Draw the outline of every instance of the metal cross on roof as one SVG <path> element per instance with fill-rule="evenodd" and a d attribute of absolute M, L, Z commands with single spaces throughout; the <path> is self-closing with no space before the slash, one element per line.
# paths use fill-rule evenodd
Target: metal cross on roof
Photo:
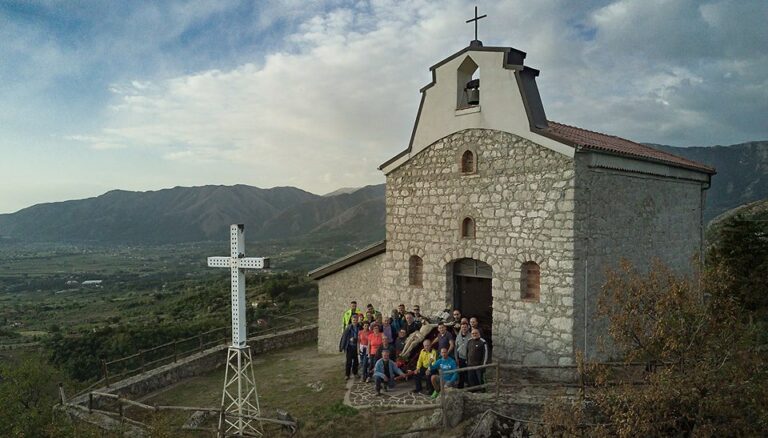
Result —
<path fill-rule="evenodd" d="M 474 8 L 474 18 L 472 19 L 467 20 L 466 23 L 474 22 L 475 31 L 474 38 L 475 41 L 478 41 L 478 23 L 477 23 L 480 19 L 485 18 L 488 16 L 485 14 L 481 16 L 478 16 L 478 9 L 476 5 Z"/>

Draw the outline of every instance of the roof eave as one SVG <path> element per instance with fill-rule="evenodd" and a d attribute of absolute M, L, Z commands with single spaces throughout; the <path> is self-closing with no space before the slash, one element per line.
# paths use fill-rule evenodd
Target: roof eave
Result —
<path fill-rule="evenodd" d="M 386 250 L 386 239 L 368 246 L 341 258 L 320 267 L 306 274 L 313 280 L 318 280 L 332 274 L 358 263 L 385 252 Z"/>
<path fill-rule="evenodd" d="M 684 163 L 677 162 L 636 154 L 615 151 L 608 149 L 574 141 L 551 131 L 545 128 L 538 128 L 534 131 L 543 136 L 573 147 L 578 151 L 592 151 L 606 154 L 662 164 L 673 167 L 685 169 L 707 174 L 711 176 L 717 173 L 715 168 L 704 165 L 688 165 Z"/>

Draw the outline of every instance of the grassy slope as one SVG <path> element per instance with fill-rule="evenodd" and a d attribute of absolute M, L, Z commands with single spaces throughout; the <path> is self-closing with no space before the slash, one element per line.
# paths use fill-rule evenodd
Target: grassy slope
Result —
<path fill-rule="evenodd" d="M 312 343 L 263 355 L 257 358 L 255 370 L 262 414 L 275 418 L 277 409 L 286 410 L 301 422 L 301 436 L 348 436 L 347 427 L 351 420 L 359 429 L 363 424 L 358 411 L 342 405 L 345 389 L 340 355 L 318 355 L 316 344 Z M 144 403 L 159 405 L 179 405 L 209 407 L 215 407 L 220 404 L 221 388 L 225 372 L 221 369 L 202 376 L 190 379 L 149 397 Z M 317 392 L 306 385 L 322 381 L 322 390 Z M 173 415 L 174 422 L 183 422 L 187 415 Z"/>
<path fill-rule="evenodd" d="M 262 414 L 274 418 L 278 409 L 284 410 L 300 421 L 300 437 L 372 437 L 371 416 L 377 412 L 369 410 L 358 411 L 343 404 L 346 387 L 343 375 L 343 359 L 340 355 L 318 354 L 315 342 L 258 356 L 255 370 Z M 143 402 L 153 405 L 178 405 L 208 407 L 217 407 L 221 400 L 221 388 L 224 377 L 223 369 L 205 375 L 187 380 L 146 397 Z M 405 430 L 413 421 L 425 413 L 416 413 L 378 419 L 379 433 L 384 431 Z M 172 414 L 163 421 L 170 425 L 181 425 L 189 414 Z M 323 385 L 319 392 L 307 386 L 319 382 Z M 206 436 L 202 433 L 198 435 L 190 434 L 187 436 Z M 211 420 L 210 427 L 215 426 L 215 421 Z"/>

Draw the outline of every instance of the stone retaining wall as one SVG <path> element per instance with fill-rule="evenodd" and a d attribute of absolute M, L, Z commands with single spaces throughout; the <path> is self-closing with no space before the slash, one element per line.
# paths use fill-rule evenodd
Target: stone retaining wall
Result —
<path fill-rule="evenodd" d="M 507 397 L 502 396 L 497 400 L 494 393 L 475 393 L 463 391 L 445 391 L 445 400 L 443 401 L 444 413 L 447 417 L 449 426 L 454 427 L 464 420 L 477 416 L 490 409 L 511 417 L 528 420 L 538 420 L 541 416 L 542 404 L 536 403 L 522 403 L 518 401 L 514 401 Z"/>
<path fill-rule="evenodd" d="M 116 394 L 134 400 L 152 392 L 185 379 L 206 373 L 223 366 L 226 358 L 227 345 L 221 345 L 182 359 L 176 362 L 156 368 L 141 374 L 113 383 L 108 387 L 99 388 L 93 391 Z M 275 350 L 317 339 L 317 325 L 315 324 L 271 334 L 259 336 L 249 340 L 249 344 L 254 354 Z M 73 403 L 83 405 L 88 403 L 88 393 L 69 401 Z M 97 407 L 108 402 L 102 398 L 97 398 L 99 403 Z"/>

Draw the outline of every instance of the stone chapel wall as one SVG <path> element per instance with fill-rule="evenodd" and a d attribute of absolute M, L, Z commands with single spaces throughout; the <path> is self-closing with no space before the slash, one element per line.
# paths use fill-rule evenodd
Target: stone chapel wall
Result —
<path fill-rule="evenodd" d="M 361 308 L 370 302 L 377 307 L 382 300 L 378 298 L 382 272 L 382 262 L 385 254 L 381 254 L 364 260 L 318 280 L 319 297 L 318 302 L 318 351 L 325 353 L 338 352 L 339 341 L 341 334 L 343 312 L 349 308 L 349 304 L 352 300 L 356 300 Z"/>
<path fill-rule="evenodd" d="M 576 214 L 577 236 L 576 252 L 574 349 L 584 351 L 586 342 L 587 358 L 610 358 L 610 347 L 602 353 L 597 337 L 607 335 L 606 321 L 594 318 L 598 296 L 605 279 L 605 269 L 616 267 L 623 257 L 642 270 L 649 268 L 653 258 L 658 258 L 674 270 L 683 273 L 692 273 L 694 255 L 699 253 L 701 246 L 702 183 L 698 182 L 629 172 L 587 167 L 586 158 L 577 160 L 577 210 Z M 585 313 L 586 317 L 586 338 L 585 333 Z"/>
<path fill-rule="evenodd" d="M 452 305 L 451 262 L 461 258 L 473 258 L 489 264 L 493 269 L 492 291 L 493 305 L 494 356 L 500 360 L 529 363 L 571 363 L 573 339 L 573 250 L 574 172 L 573 159 L 506 132 L 482 129 L 467 129 L 448 136 L 434 143 L 387 176 L 386 196 L 387 210 L 386 228 L 387 250 L 383 263 L 383 296 L 389 309 L 400 303 L 421 305 L 422 313 L 429 315 Z M 541 267 L 541 302 L 524 302 L 520 297 L 520 266 L 527 261 L 536 261 Z M 408 286 L 408 260 L 412 254 L 423 258 L 423 287 Z M 463 176 L 459 168 L 460 158 L 466 149 L 476 153 L 477 173 Z M 476 239 L 461 239 L 460 222 L 468 215 L 476 221 Z"/>

